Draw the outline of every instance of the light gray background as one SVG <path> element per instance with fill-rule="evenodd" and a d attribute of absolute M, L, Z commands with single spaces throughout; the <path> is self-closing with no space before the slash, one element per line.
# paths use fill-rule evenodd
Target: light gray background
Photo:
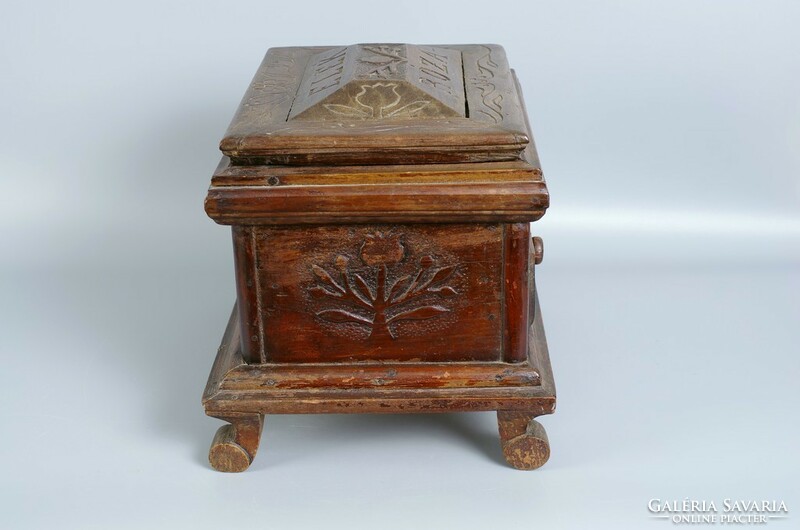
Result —
<path fill-rule="evenodd" d="M 8 2 L 0 15 L 0 327 L 0 528 L 30 528 L 665 528 L 672 524 L 648 519 L 648 499 L 775 499 L 787 502 L 791 518 L 768 525 L 788 529 L 798 522 L 800 329 L 800 3 L 775 1 L 365 2 L 140 1 L 134 2 Z M 248 473 L 227 476 L 209 470 L 205 453 L 219 422 L 203 415 L 200 396 L 235 293 L 229 232 L 206 218 L 201 206 L 221 135 L 268 46 L 340 44 L 377 41 L 502 43 L 522 82 L 552 197 L 552 209 L 533 229 L 545 238 L 546 258 L 537 275 L 560 401 L 556 415 L 543 419 L 553 447 L 551 462 L 536 472 L 516 472 L 502 464 L 493 414 L 268 417 L 260 453 Z"/>

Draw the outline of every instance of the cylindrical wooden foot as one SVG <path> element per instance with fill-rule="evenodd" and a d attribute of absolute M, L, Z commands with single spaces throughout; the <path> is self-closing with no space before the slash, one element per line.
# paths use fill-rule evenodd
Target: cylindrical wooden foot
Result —
<path fill-rule="evenodd" d="M 251 463 L 250 455 L 239 445 L 235 441 L 235 428 L 231 425 L 224 425 L 218 429 L 212 442 L 209 452 L 209 461 L 211 465 L 215 470 L 225 472 L 241 472 L 247 469 Z"/>
<path fill-rule="evenodd" d="M 548 461 L 550 454 L 550 448 L 548 438 L 543 426 L 535 420 L 532 414 L 513 412 L 498 411 L 498 422 L 503 453 L 506 460 L 512 467 L 522 470 L 530 470 L 539 468 Z"/>
<path fill-rule="evenodd" d="M 231 423 L 219 428 L 214 437 L 209 452 L 209 462 L 215 470 L 225 472 L 242 472 L 249 467 L 257 451 L 263 425 L 263 416 L 256 414 L 230 414 L 216 416 Z"/>

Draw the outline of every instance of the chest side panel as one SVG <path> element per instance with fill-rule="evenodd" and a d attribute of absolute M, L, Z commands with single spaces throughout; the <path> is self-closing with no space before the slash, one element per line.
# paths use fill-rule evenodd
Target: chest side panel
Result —
<path fill-rule="evenodd" d="M 256 273 L 264 333 L 264 349 L 267 362 L 393 361 L 495 361 L 501 358 L 503 316 L 502 312 L 503 230 L 500 224 L 440 224 L 436 225 L 370 225 L 256 228 L 255 233 Z"/>

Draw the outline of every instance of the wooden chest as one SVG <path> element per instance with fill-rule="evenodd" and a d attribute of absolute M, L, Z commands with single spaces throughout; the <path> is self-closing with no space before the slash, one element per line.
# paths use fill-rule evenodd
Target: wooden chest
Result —
<path fill-rule="evenodd" d="M 541 218 L 549 202 L 518 84 L 501 47 L 494 45 L 419 46 L 394 44 L 363 44 L 351 46 L 275 48 L 269 50 L 220 145 L 224 156 L 213 176 L 206 201 L 206 212 L 215 221 L 232 227 L 238 297 L 202 399 L 208 415 L 228 421 L 215 436 L 210 453 L 211 466 L 222 471 L 246 470 L 257 450 L 265 414 L 302 413 L 497 411 L 503 452 L 511 465 L 523 469 L 539 468 L 550 455 L 546 434 L 534 417 L 554 412 L 555 392 L 534 284 L 534 267 L 542 258 L 541 240 L 531 237 L 529 222 Z"/>

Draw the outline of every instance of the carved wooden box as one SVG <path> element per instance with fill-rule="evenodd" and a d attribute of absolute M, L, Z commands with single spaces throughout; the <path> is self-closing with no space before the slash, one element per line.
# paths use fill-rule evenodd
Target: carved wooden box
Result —
<path fill-rule="evenodd" d="M 203 397 L 207 414 L 230 422 L 219 430 L 209 453 L 213 467 L 227 472 L 247 469 L 258 447 L 264 414 L 277 413 L 497 411 L 505 458 L 517 468 L 540 467 L 550 455 L 545 430 L 532 418 L 555 410 L 555 393 L 534 285 L 534 266 L 542 259 L 541 239 L 531 238 L 529 223 L 542 217 L 549 202 L 518 84 L 501 47 L 494 45 L 419 46 L 394 44 L 365 44 L 343 47 L 275 48 L 268 52 L 220 145 L 224 155 L 213 177 L 206 201 L 206 213 L 218 223 L 232 225 L 238 298 Z"/>

